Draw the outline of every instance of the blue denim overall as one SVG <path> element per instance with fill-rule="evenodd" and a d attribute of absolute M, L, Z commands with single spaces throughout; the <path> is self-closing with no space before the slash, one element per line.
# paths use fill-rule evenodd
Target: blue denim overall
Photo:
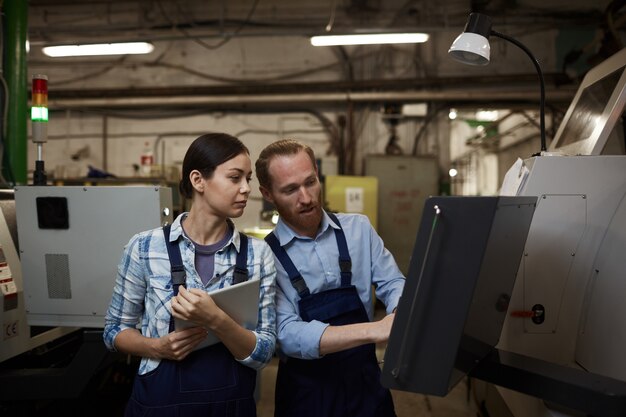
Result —
<path fill-rule="evenodd" d="M 320 359 L 306 360 L 290 357 L 279 362 L 275 398 L 275 417 L 331 417 L 335 416 L 382 417 L 395 417 L 395 412 L 390 391 L 380 385 L 380 371 L 375 352 L 375 344 L 368 344 L 347 350 L 326 355 Z M 366 311 L 359 297 L 355 286 L 351 284 L 351 261 L 344 233 L 340 225 L 339 229 L 334 229 L 339 251 L 339 264 L 341 272 L 341 287 L 311 294 L 303 278 L 274 234 L 270 232 L 266 240 L 287 273 L 300 298 L 299 303 L 300 317 L 305 321 L 317 320 L 334 326 L 338 326 L 369 321 Z M 339 226 L 339 220 L 331 213 L 327 214 Z"/>
<path fill-rule="evenodd" d="M 162 360 L 156 369 L 146 374 L 136 376 L 132 393 L 125 412 L 125 417 L 194 417 L 198 416 L 209 417 L 256 417 L 256 405 L 253 397 L 256 381 L 256 371 L 237 362 L 221 342 L 193 352 L 181 361 Z M 169 242 L 170 225 L 163 228 L 171 266 L 174 296 L 178 294 L 179 287 L 185 284 L 185 273 L 178 242 Z M 240 234 L 241 246 L 237 257 L 233 284 L 248 280 L 247 263 L 247 236 Z M 170 331 L 174 331 L 174 321 L 173 316 L 170 320 Z"/>

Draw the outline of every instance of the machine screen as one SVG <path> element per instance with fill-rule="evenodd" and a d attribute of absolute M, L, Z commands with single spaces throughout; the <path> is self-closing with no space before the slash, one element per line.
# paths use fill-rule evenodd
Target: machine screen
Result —
<path fill-rule="evenodd" d="M 584 89 L 581 94 L 577 103 L 570 116 L 557 144 L 557 148 L 563 146 L 571 144 L 586 139 L 591 136 L 596 126 L 600 123 L 603 112 L 622 74 L 623 69 L 619 69 Z"/>

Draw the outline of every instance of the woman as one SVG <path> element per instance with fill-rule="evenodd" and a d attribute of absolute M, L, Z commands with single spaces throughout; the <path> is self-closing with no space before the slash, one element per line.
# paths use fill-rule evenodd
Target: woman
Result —
<path fill-rule="evenodd" d="M 181 195 L 192 200 L 190 212 L 179 215 L 170 227 L 160 228 L 140 233 L 132 237 L 125 249 L 120 264 L 111 302 L 105 320 L 104 340 L 107 348 L 142 357 L 126 412 L 126 416 L 256 416 L 256 408 L 253 396 L 257 371 L 270 361 L 275 347 L 275 270 L 272 252 L 264 241 L 247 237 L 237 231 L 230 219 L 242 216 L 250 192 L 251 164 L 248 149 L 236 138 L 220 132 L 198 137 L 187 150 L 183 163 L 183 175 L 179 186 Z M 219 308 L 208 293 L 248 278 L 260 281 L 258 324 L 254 331 L 248 330 L 238 324 Z M 194 349 L 207 335 L 208 329 L 222 342 L 200 349 Z M 199 325 L 179 330 L 174 328 L 174 318 L 186 319 Z"/>

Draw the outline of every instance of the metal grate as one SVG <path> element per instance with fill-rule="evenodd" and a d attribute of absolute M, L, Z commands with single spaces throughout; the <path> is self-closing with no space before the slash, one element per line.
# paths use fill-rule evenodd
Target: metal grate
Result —
<path fill-rule="evenodd" d="M 48 291 L 48 297 L 51 299 L 71 299 L 71 291 L 68 254 L 45 254 L 46 271 Z"/>

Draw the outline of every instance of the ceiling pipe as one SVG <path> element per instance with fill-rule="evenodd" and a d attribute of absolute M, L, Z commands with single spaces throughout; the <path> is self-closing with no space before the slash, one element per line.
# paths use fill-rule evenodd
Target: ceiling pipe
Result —
<path fill-rule="evenodd" d="M 464 102 L 488 102 L 491 106 L 498 102 L 534 102 L 536 98 L 535 92 L 526 90 L 516 91 L 487 91 L 483 89 L 475 90 L 456 90 L 442 91 L 438 90 L 359 92 L 287 93 L 279 94 L 243 94 L 190 96 L 186 95 L 174 96 L 128 97 L 76 98 L 69 98 L 49 99 L 49 109 L 54 110 L 99 108 L 142 108 L 217 107 L 230 107 L 272 105 L 340 105 L 348 102 L 361 103 L 398 102 L 439 101 Z M 553 103 L 561 102 L 568 103 L 573 97 L 575 92 L 571 89 L 548 89 L 546 93 L 547 99 Z"/>

